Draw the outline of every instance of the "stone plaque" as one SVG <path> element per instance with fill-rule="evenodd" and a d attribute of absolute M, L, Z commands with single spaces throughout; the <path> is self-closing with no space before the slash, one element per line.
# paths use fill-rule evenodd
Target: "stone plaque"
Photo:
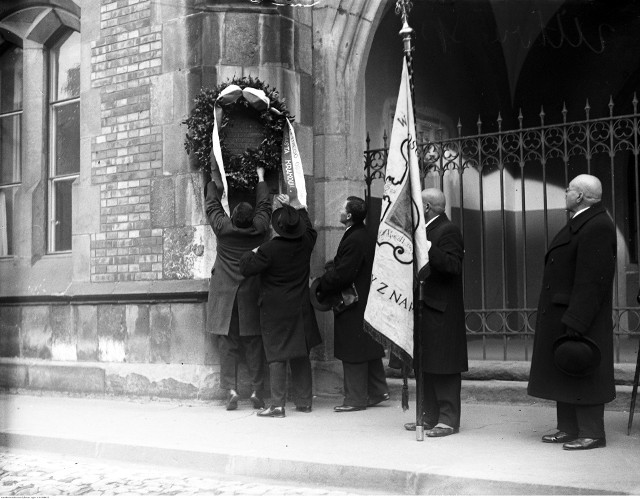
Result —
<path fill-rule="evenodd" d="M 231 117 L 231 122 L 227 124 L 224 129 L 225 136 L 224 143 L 231 156 L 235 156 L 240 155 L 250 148 L 257 149 L 264 139 L 265 132 L 264 127 L 257 117 L 256 113 L 242 108 L 236 108 Z"/>

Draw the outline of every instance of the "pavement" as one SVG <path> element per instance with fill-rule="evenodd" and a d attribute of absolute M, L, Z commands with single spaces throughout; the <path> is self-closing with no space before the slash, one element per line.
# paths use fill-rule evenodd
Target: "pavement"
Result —
<path fill-rule="evenodd" d="M 0 446 L 12 449 L 32 450 L 131 463 L 219 473 L 232 477 L 265 478 L 303 484 L 310 487 L 335 486 L 392 495 L 591 495 L 640 494 L 640 414 L 636 419 L 631 435 L 627 435 L 628 411 L 606 411 L 607 447 L 588 451 L 564 451 L 561 445 L 541 443 L 541 435 L 555 431 L 555 407 L 530 398 L 529 403 L 487 403 L 463 402 L 461 432 L 448 437 L 416 439 L 416 433 L 404 430 L 403 424 L 416 418 L 413 399 L 406 414 L 400 407 L 400 395 L 395 384 L 392 388 L 392 400 L 360 412 L 337 414 L 332 407 L 341 403 L 341 397 L 315 397 L 312 413 L 298 413 L 290 403 L 284 419 L 259 418 L 248 401 L 241 401 L 237 410 L 228 412 L 220 402 L 78 397 L 55 394 L 0 393 Z"/>

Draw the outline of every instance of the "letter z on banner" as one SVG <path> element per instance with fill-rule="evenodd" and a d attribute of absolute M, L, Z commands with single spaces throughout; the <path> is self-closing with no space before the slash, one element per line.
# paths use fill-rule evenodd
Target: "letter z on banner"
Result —
<path fill-rule="evenodd" d="M 364 317 L 366 331 L 380 343 L 393 349 L 397 355 L 407 361 L 413 357 L 414 303 L 414 276 L 427 263 L 429 244 L 426 238 L 424 214 L 421 195 L 420 173 L 416 151 L 416 135 L 407 66 L 405 59 L 392 130 L 381 210 L 381 219 L 377 237 L 371 285 Z"/>

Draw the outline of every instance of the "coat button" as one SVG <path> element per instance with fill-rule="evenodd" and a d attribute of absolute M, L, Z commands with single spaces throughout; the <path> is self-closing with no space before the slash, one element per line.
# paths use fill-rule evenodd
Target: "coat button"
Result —
<path fill-rule="evenodd" d="M 548 291 L 550 289 L 550 285 L 546 285 L 545 289 L 546 288 Z"/>

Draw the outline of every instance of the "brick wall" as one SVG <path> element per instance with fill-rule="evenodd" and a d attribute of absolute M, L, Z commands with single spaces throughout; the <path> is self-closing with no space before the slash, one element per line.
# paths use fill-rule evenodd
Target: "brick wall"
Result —
<path fill-rule="evenodd" d="M 162 279 L 163 262 L 163 229 L 152 229 L 150 205 L 151 178 L 162 173 L 162 129 L 151 125 L 151 77 L 161 73 L 162 26 L 151 24 L 151 5 L 149 0 L 102 0 L 100 12 L 100 38 L 91 43 L 91 73 L 92 87 L 100 89 L 100 110 L 101 133 L 92 139 L 92 184 L 100 184 L 100 232 L 91 235 L 91 282 L 103 282 Z"/>

